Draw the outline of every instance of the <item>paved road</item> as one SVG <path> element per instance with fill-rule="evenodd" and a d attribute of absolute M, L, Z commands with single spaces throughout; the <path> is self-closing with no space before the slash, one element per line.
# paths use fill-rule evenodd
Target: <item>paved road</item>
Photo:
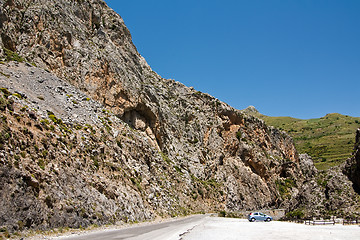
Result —
<path fill-rule="evenodd" d="M 241 240 L 245 239 L 250 240 L 264 239 L 269 240 L 282 240 L 287 239 L 291 240 L 295 239 L 300 240 L 331 240 L 354 239 L 360 239 L 360 226 L 344 226 L 339 224 L 335 225 L 324 225 L 312 226 L 301 224 L 274 221 L 270 222 L 250 222 L 244 219 L 238 219 L 211 217 L 208 215 L 196 215 L 190 217 L 168 222 L 156 224 L 150 224 L 123 229 L 113 230 L 109 230 L 77 236 L 74 235 L 55 239 L 70 240 L 116 240 L 122 239 L 127 240 Z"/>
<path fill-rule="evenodd" d="M 244 219 L 219 218 L 215 217 L 206 218 L 202 223 L 197 225 L 190 231 L 182 236 L 181 240 L 256 240 L 260 239 L 271 240 L 340 240 L 349 239 L 347 240 L 360 239 L 360 227 L 355 225 L 349 226 L 343 226 L 342 224 L 330 225 L 323 225 L 309 226 L 309 225 L 275 221 L 269 222 L 250 222 Z"/>
<path fill-rule="evenodd" d="M 132 227 L 123 229 L 109 230 L 93 233 L 81 235 L 60 237 L 53 239 L 70 240 L 132 240 L 178 240 L 182 237 L 180 235 L 195 227 L 197 225 L 203 222 L 210 215 L 197 215 L 177 220 L 162 223 L 145 225 Z"/>

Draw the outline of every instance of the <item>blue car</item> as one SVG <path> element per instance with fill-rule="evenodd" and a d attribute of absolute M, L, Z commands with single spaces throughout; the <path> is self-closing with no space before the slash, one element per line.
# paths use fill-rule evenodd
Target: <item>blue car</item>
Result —
<path fill-rule="evenodd" d="M 273 220 L 273 218 L 271 216 L 264 214 L 260 212 L 253 212 L 255 213 L 251 213 L 248 215 L 248 219 L 250 222 L 259 221 L 265 221 L 269 222 Z"/>

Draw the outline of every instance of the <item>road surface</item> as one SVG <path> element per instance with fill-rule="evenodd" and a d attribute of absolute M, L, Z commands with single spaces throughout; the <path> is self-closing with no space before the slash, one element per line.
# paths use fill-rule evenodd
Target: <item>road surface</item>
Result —
<path fill-rule="evenodd" d="M 335 225 L 320 225 L 312 226 L 301 224 L 275 221 L 269 222 L 249 222 L 244 219 L 236 219 L 212 217 L 208 215 L 198 215 L 178 220 L 162 223 L 147 225 L 115 230 L 107 230 L 99 232 L 76 236 L 70 236 L 51 239 L 72 240 L 98 240 L 102 239 L 109 240 L 198 240 L 238 240 L 242 239 L 251 240 L 255 239 L 278 240 L 290 239 L 303 240 L 319 240 L 356 239 L 360 239 L 360 227 L 356 225 L 348 226 L 344 226 L 339 224 Z"/>
<path fill-rule="evenodd" d="M 360 227 L 355 225 L 349 226 L 350 225 L 344 226 L 340 224 L 332 225 L 309 225 L 275 221 L 269 222 L 250 222 L 244 219 L 217 218 L 210 218 L 194 227 L 192 230 L 182 236 L 181 240 L 239 240 L 241 239 L 252 240 L 260 239 L 273 240 L 329 240 L 360 239 Z"/>
<path fill-rule="evenodd" d="M 195 215 L 193 216 L 184 218 L 177 220 L 154 224 L 149 224 L 127 228 L 121 229 L 107 230 L 99 232 L 80 235 L 73 235 L 61 237 L 54 238 L 52 239 L 71 240 L 166 240 L 180 240 L 180 235 L 186 232 L 190 229 L 204 221 L 210 216 L 208 215 Z"/>

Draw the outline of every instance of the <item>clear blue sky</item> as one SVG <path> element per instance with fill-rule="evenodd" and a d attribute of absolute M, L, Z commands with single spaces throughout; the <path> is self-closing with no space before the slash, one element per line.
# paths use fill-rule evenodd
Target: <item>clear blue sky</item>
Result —
<path fill-rule="evenodd" d="M 243 109 L 253 104 L 261 113 L 271 116 L 290 116 L 304 119 L 321 117 L 328 113 L 338 112 L 345 115 L 360 116 L 360 0 L 174 0 L 134 0 L 130 1 L 106 0 L 107 4 L 123 18 L 132 35 L 133 41 L 141 55 L 145 57 L 151 68 L 163 77 L 177 80 L 200 91 L 208 93 L 238 109 Z"/>

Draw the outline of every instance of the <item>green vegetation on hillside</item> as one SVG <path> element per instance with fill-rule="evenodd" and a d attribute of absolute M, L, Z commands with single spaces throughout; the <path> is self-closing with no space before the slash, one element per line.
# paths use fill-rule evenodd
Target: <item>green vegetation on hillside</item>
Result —
<path fill-rule="evenodd" d="M 312 156 L 316 167 L 321 171 L 340 164 L 350 157 L 354 147 L 355 135 L 356 129 L 360 127 L 360 117 L 353 117 L 336 113 L 327 114 L 327 115 L 321 118 L 304 120 L 288 117 L 271 117 L 263 115 L 255 111 L 249 113 L 259 118 L 264 120 L 267 124 L 288 132 L 293 137 L 297 150 L 301 153 L 306 153 Z"/>

